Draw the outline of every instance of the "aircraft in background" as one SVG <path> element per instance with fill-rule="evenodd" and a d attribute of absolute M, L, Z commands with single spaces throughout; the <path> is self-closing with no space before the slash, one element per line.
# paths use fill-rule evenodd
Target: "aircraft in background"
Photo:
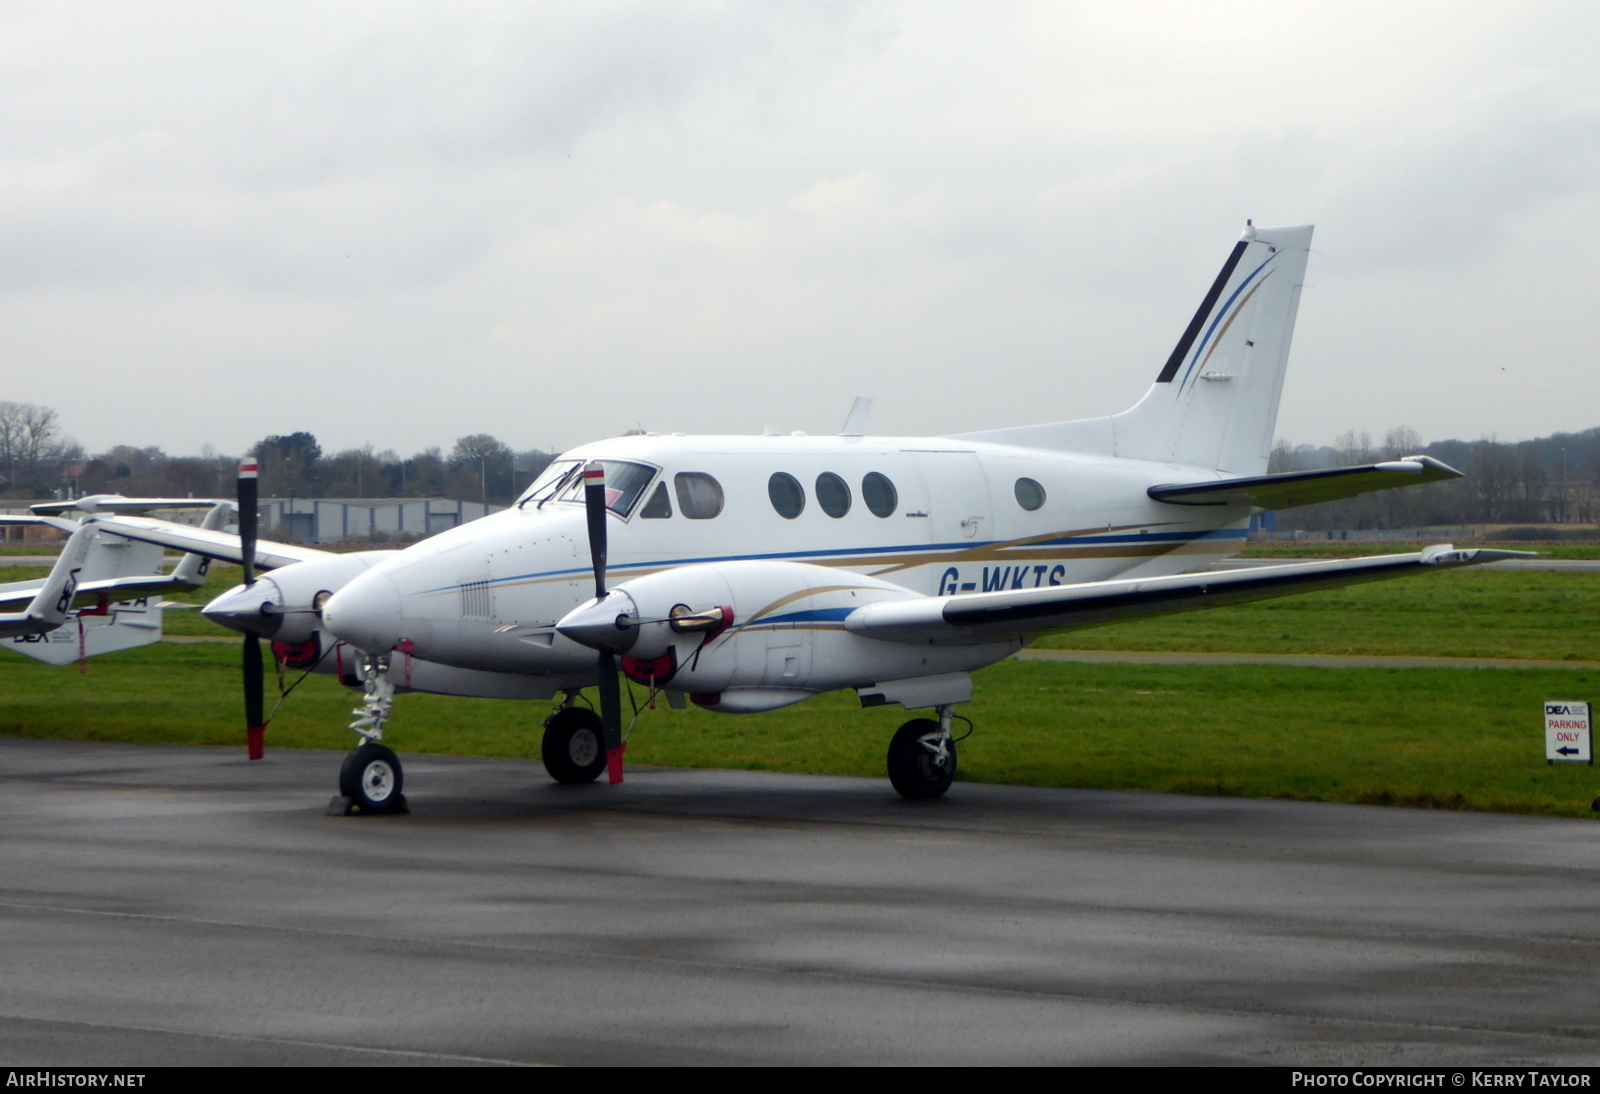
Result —
<path fill-rule="evenodd" d="M 933 709 L 899 728 L 888 747 L 888 773 L 897 792 L 913 798 L 944 794 L 955 772 L 954 709 L 971 698 L 971 674 L 1048 633 L 1491 561 L 1516 553 L 1433 546 L 1415 554 L 1195 573 L 1241 549 L 1253 514 L 1460 476 L 1426 455 L 1333 470 L 1266 474 L 1312 228 L 1246 228 L 1146 395 L 1131 410 L 1105 417 L 944 437 L 867 437 L 865 401 L 858 401 L 840 437 L 632 435 L 583 446 L 560 456 L 512 507 L 398 551 L 318 558 L 234 538 L 231 551 L 281 567 L 212 601 L 205 614 L 239 630 L 297 647 L 300 662 L 326 664 L 329 647 L 339 650 L 337 672 L 366 691 L 352 728 L 362 739 L 341 770 L 341 791 L 364 811 L 384 811 L 404 804 L 399 758 L 381 743 L 396 693 L 407 689 L 563 701 L 544 724 L 542 755 L 552 777 L 567 783 L 620 778 L 623 749 L 618 671 L 672 701 L 727 713 L 767 712 L 831 690 L 854 689 L 863 704 Z M 111 531 L 187 550 L 207 550 L 199 536 L 153 531 L 132 518 L 110 521 Z M 577 704 L 581 689 L 599 686 L 599 714 Z"/>
<path fill-rule="evenodd" d="M 0 638 L 6 648 L 50 664 L 66 664 L 93 656 L 154 643 L 162 638 L 162 603 L 150 599 L 171 592 L 196 590 L 203 585 L 210 560 L 199 554 L 185 554 L 169 573 L 162 574 L 163 550 L 159 546 L 137 542 L 105 532 L 93 524 L 94 514 L 146 513 L 158 509 L 209 508 L 201 528 L 221 529 L 232 511 L 231 502 L 185 499 L 133 499 L 112 495 L 97 495 L 66 502 L 39 503 L 30 507 L 34 516 L 0 515 L 0 524 L 46 524 L 69 534 L 46 578 L 0 585 Z"/>

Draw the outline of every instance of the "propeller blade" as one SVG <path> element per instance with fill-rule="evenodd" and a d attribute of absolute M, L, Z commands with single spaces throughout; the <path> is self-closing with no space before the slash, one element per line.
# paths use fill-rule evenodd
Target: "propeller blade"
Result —
<path fill-rule="evenodd" d="M 589 543 L 595 581 L 595 597 L 602 600 L 607 594 L 605 582 L 607 558 L 606 492 L 604 467 L 597 461 L 593 461 L 584 470 L 584 493 Z"/>
<path fill-rule="evenodd" d="M 256 460 L 247 458 L 241 461 L 237 485 L 238 507 L 238 523 L 245 585 L 253 584 L 255 577 L 255 551 L 257 539 L 258 505 L 258 474 Z"/>
<path fill-rule="evenodd" d="M 246 634 L 244 638 L 243 661 L 243 674 L 248 754 L 249 760 L 261 760 L 264 755 L 264 670 L 259 638 L 253 634 Z"/>
<path fill-rule="evenodd" d="M 597 655 L 598 683 L 602 729 L 607 759 L 608 781 L 615 786 L 623 781 L 623 758 L 624 746 L 621 739 L 621 703 L 616 658 L 611 650 L 602 648 Z M 599 461 L 593 461 L 584 470 L 584 493 L 588 535 L 595 580 L 595 597 L 601 600 L 606 598 L 607 531 L 605 471 Z"/>
<path fill-rule="evenodd" d="M 608 781 L 613 785 L 623 783 L 623 755 L 625 748 L 621 738 L 621 710 L 620 687 L 615 655 L 610 650 L 603 650 L 598 653 L 599 689 L 602 728 L 607 758 Z"/>
<path fill-rule="evenodd" d="M 242 669 L 244 693 L 248 758 L 253 761 L 264 757 L 264 672 L 259 638 L 255 633 L 247 632 L 244 637 Z M 256 461 L 247 458 L 241 461 L 237 485 L 239 534 L 245 586 L 253 585 L 255 578 L 255 556 L 258 516 L 258 474 Z"/>

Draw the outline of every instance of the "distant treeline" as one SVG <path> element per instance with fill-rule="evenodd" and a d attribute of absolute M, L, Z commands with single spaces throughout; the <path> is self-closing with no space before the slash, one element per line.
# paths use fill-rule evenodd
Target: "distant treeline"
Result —
<path fill-rule="evenodd" d="M 1367 433 L 1346 432 L 1331 446 L 1294 445 L 1280 438 L 1272 453 L 1269 471 L 1289 471 L 1354 465 L 1418 454 L 1431 456 L 1464 473 L 1463 479 L 1383 492 L 1334 503 L 1283 512 L 1278 517 L 1279 529 L 1379 529 L 1479 523 L 1529 524 L 1558 523 L 1594 525 L 1600 517 L 1600 428 L 1514 443 L 1448 440 L 1424 444 L 1413 429 L 1401 427 L 1389 431 L 1378 446 Z"/>
<path fill-rule="evenodd" d="M 1331 446 L 1296 445 L 1280 438 L 1271 454 L 1271 472 L 1354 465 L 1418 454 L 1430 455 L 1465 473 L 1465 479 L 1385 492 L 1278 514 L 1279 529 L 1378 529 L 1478 523 L 1563 523 L 1593 525 L 1600 521 L 1600 428 L 1514 443 L 1448 440 L 1425 444 L 1413 428 L 1397 427 L 1375 445 L 1367 433 L 1346 432 Z M 538 450 L 518 451 L 488 433 L 459 437 L 448 454 L 436 446 L 407 457 L 368 446 L 327 455 L 310 432 L 265 437 L 248 450 L 259 460 L 262 496 L 347 498 L 444 497 L 504 504 L 511 502 L 556 455 Z M 58 431 L 55 410 L 31 404 L 0 402 L 0 496 L 15 502 L 99 493 L 151 496 L 231 497 L 239 457 L 206 451 L 199 456 L 168 456 L 158 447 L 117 446 L 93 456 Z"/>
<path fill-rule="evenodd" d="M 554 454 L 537 451 L 518 452 L 487 433 L 458 438 L 448 454 L 436 446 L 403 458 L 392 450 L 375 451 L 371 446 L 326 455 L 311 432 L 269 436 L 247 450 L 259 461 L 261 496 L 350 498 L 443 497 L 508 504 L 551 462 Z M 174 497 L 233 497 L 239 456 L 206 451 L 200 456 L 168 456 L 158 447 L 115 446 L 102 453 L 90 454 L 75 442 L 56 433 L 57 412 L 36 405 L 0 402 L 0 496 L 15 502 L 103 493 Z"/>

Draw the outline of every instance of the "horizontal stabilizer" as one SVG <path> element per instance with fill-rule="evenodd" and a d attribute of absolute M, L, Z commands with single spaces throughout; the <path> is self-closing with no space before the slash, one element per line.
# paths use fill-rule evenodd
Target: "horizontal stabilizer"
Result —
<path fill-rule="evenodd" d="M 152 511 L 200 508 L 210 508 L 220 504 L 232 506 L 232 502 L 220 502 L 214 499 L 130 498 L 119 495 L 93 495 L 72 500 L 39 503 L 28 506 L 31 512 L 42 515 L 63 516 L 97 513 L 116 513 L 126 515 L 142 515 Z"/>
<path fill-rule="evenodd" d="M 67 665 L 84 658 L 144 646 L 160 641 L 162 637 L 162 608 L 158 605 L 121 604 L 112 606 L 107 615 L 83 618 L 75 623 L 70 620 L 64 625 L 47 633 L 18 636 L 0 640 L 0 648 L 7 648 L 36 660 L 53 665 Z"/>
<path fill-rule="evenodd" d="M 1366 493 L 1463 477 L 1461 473 L 1430 456 L 1413 456 L 1398 460 L 1342 468 L 1291 472 L 1181 484 L 1166 484 L 1150 487 L 1147 492 L 1153 500 L 1175 504 L 1205 506 L 1248 504 L 1264 510 L 1279 510 L 1354 497 Z"/>
<path fill-rule="evenodd" d="M 1078 629 L 1139 618 L 1211 608 L 1346 585 L 1529 556 L 1527 552 L 1479 549 L 1458 551 L 1441 544 L 1416 553 L 1129 580 L 1115 580 L 1031 589 L 877 602 L 855 610 L 845 620 L 846 630 L 869 637 L 912 644 L 967 645 L 1010 639 L 1028 639 L 1045 633 Z"/>

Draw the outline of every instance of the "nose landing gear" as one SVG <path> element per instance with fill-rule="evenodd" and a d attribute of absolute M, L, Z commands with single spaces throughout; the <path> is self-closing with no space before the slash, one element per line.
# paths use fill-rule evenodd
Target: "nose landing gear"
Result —
<path fill-rule="evenodd" d="M 380 744 L 368 741 L 360 745 L 346 756 L 341 768 L 339 784 L 341 794 L 355 810 L 363 814 L 405 812 L 406 800 L 403 794 L 403 771 L 399 760 L 393 751 Z"/>
<path fill-rule="evenodd" d="M 388 678 L 389 661 L 387 657 L 369 657 L 361 661 L 365 698 L 363 705 L 355 710 L 356 720 L 348 727 L 362 738 L 361 743 L 347 755 L 341 767 L 339 782 L 340 795 L 332 799 L 327 810 L 328 815 L 407 813 L 408 805 L 403 792 L 403 770 L 396 753 L 380 743 L 385 724 L 392 710 L 396 687 Z"/>

